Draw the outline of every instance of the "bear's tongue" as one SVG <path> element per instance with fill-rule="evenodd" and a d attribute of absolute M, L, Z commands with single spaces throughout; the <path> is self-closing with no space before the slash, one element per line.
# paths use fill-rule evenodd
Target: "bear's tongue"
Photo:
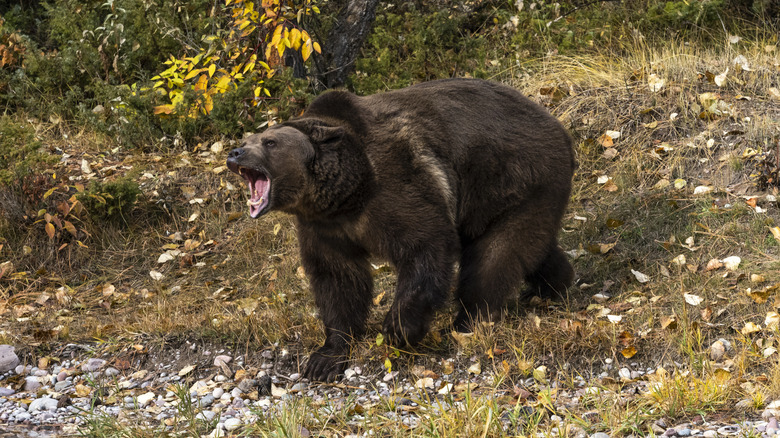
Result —
<path fill-rule="evenodd" d="M 253 218 L 257 218 L 268 202 L 270 187 L 270 181 L 263 175 L 253 175 L 247 178 L 247 182 L 250 190 L 250 198 L 247 202 L 250 209 L 250 216 Z"/>

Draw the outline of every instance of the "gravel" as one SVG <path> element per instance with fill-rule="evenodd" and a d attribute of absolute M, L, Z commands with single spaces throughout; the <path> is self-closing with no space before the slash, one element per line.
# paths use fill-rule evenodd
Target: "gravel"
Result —
<path fill-rule="evenodd" d="M 259 415 L 269 415 L 302 398 L 310 398 L 315 406 L 321 406 L 323 418 L 340 411 L 348 402 L 361 407 L 350 410 L 350 421 L 365 426 L 364 407 L 386 406 L 389 411 L 380 415 L 409 429 L 425 424 L 424 416 L 461 405 L 451 397 L 467 385 L 491 391 L 494 384 L 491 374 L 470 375 L 464 367 L 442 376 L 424 368 L 371 375 L 358 366 L 347 369 L 343 380 L 335 385 L 320 385 L 309 382 L 296 373 L 285 375 L 277 373 L 272 354 L 263 354 L 264 364 L 256 368 L 244 367 L 242 359 L 215 350 L 206 356 L 200 367 L 181 366 L 180 370 L 170 364 L 157 364 L 155 370 L 135 369 L 111 356 L 64 360 L 45 369 L 17 363 L 0 374 L 0 438 L 20 436 L 19 430 L 33 431 L 41 427 L 55 428 L 63 434 L 76 434 L 85 423 L 85 412 L 116 417 L 132 417 L 164 430 L 173 430 L 180 415 L 177 406 L 181 401 L 176 385 L 189 384 L 189 397 L 197 418 L 210 423 L 215 428 L 207 435 L 212 438 L 241 434 L 245 426 L 256 423 Z M 590 435 L 579 425 L 571 424 L 571 438 L 610 438 L 610 433 L 601 429 L 602 413 L 585 408 L 587 401 L 597 397 L 609 397 L 624 402 L 633 394 L 646 393 L 649 389 L 648 375 L 655 370 L 604 362 L 606 366 L 591 378 L 577 376 L 573 385 L 558 387 L 554 381 L 543 387 L 532 378 L 518 379 L 515 385 L 496 395 L 497 400 L 503 398 L 532 400 L 541 389 L 554 389 L 556 412 L 550 412 L 545 419 L 552 425 L 564 425 L 567 411 L 576 413 L 583 420 L 593 426 Z M 653 432 L 650 436 L 715 438 L 733 436 L 780 437 L 776 412 L 780 409 L 780 401 L 769 404 L 763 414 L 756 412 L 756 421 L 710 422 L 699 416 L 678 424 L 668 424 L 668 420 L 660 419 L 649 425 Z M 509 407 L 498 415 L 507 435 L 521 434 L 523 425 L 517 422 L 518 415 L 527 418 L 538 412 L 534 403 Z M 604 372 L 609 382 L 622 381 L 620 390 L 597 381 Z M 12 427 L 14 432 L 3 432 Z"/>

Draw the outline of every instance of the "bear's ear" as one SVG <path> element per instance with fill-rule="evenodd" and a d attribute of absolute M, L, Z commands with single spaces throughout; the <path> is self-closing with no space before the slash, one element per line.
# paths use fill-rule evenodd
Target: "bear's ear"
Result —
<path fill-rule="evenodd" d="M 323 125 L 319 125 L 313 127 L 309 135 L 310 138 L 314 144 L 322 144 L 340 142 L 343 137 L 345 132 L 342 127 L 335 127 Z"/>

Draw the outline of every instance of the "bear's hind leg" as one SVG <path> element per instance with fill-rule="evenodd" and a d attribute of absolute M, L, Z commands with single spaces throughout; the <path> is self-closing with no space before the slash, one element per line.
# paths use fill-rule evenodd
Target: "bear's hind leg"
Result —
<path fill-rule="evenodd" d="M 472 321 L 476 319 L 494 320 L 499 317 L 507 298 L 515 292 L 526 275 L 536 269 L 538 262 L 544 258 L 555 238 L 549 224 L 538 212 L 531 212 L 518 209 L 506 213 L 492 222 L 482 235 L 470 239 L 466 238 L 462 239 L 462 250 L 456 299 L 459 309 L 454 322 L 454 328 L 459 331 L 470 331 Z"/>
<path fill-rule="evenodd" d="M 550 252 L 544 260 L 535 271 L 526 276 L 528 287 L 523 295 L 526 297 L 535 295 L 544 298 L 561 298 L 565 297 L 567 288 L 572 284 L 574 277 L 574 271 L 564 252 L 556 244 L 551 248 Z"/>

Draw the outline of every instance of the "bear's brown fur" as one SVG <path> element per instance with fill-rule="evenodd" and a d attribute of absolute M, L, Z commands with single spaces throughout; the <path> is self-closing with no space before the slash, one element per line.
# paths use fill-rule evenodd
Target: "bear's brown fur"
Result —
<path fill-rule="evenodd" d="M 364 97 L 341 91 L 328 92 L 315 99 L 303 115 L 245 139 L 243 146 L 230 152 L 227 164 L 231 170 L 242 175 L 251 187 L 250 214 L 255 218 L 273 209 L 295 214 L 302 259 L 325 329 L 325 343 L 310 358 L 304 375 L 315 380 L 332 380 L 345 370 L 351 338 L 363 335 L 372 300 L 371 256 L 391 261 L 398 273 L 395 300 L 384 322 L 384 330 L 392 342 L 415 344 L 427 333 L 434 312 L 447 302 L 457 263 L 456 300 L 458 311 L 454 324 L 457 329 L 466 330 L 473 318 L 494 318 L 508 296 L 525 280 L 532 291 L 542 295 L 563 293 L 573 280 L 573 269 L 557 244 L 557 235 L 570 193 L 575 160 L 569 135 L 554 117 L 510 87 L 488 81 L 455 79 L 429 82 L 395 91 Z"/>

